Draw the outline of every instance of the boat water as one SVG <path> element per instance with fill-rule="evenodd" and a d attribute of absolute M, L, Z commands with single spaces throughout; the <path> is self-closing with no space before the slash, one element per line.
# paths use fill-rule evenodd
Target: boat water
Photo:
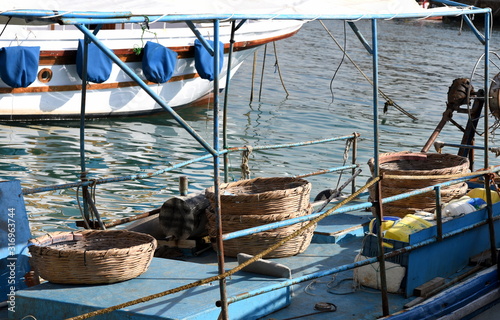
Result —
<path fill-rule="evenodd" d="M 72 25 L 18 25 L 6 20 L 0 39 L 0 48 L 4 48 L 6 56 L 9 49 L 22 47 L 36 49 L 33 65 L 17 59 L 16 53 L 9 55 L 9 61 L 5 60 L 5 65 L 19 64 L 18 68 L 25 68 L 26 79 L 22 82 L 7 78 L 7 70 L 3 70 L 5 81 L 0 80 L 0 120 L 70 119 L 80 117 L 82 74 L 78 67 L 83 55 L 84 46 L 79 45 L 79 40 L 84 38 L 81 32 Z M 146 21 L 135 24 L 108 24 L 97 31 L 104 44 L 116 53 L 118 58 L 126 64 L 140 77 L 172 108 L 180 107 L 194 102 L 213 92 L 213 83 L 209 76 L 197 70 L 195 63 L 195 35 L 185 22 L 173 23 Z M 137 85 L 134 80 L 97 49 L 93 51 L 91 46 L 89 59 L 92 69 L 87 76 L 86 95 L 86 113 L 87 118 L 146 115 L 164 111 L 161 105 L 149 98 L 148 94 Z M 231 77 L 238 69 L 243 61 L 262 45 L 291 36 L 299 30 L 302 22 L 290 21 L 262 20 L 243 24 L 231 37 L 232 25 L 228 23 L 221 23 L 220 34 L 221 47 L 227 62 L 231 43 L 232 58 L 231 71 L 227 73 L 227 64 L 221 64 L 223 75 Z M 194 27 L 210 41 L 214 29 L 208 24 L 200 23 Z M 159 58 L 166 62 L 159 68 L 157 62 Z M 223 78 L 219 89 L 223 89 L 225 82 Z"/>
<path fill-rule="evenodd" d="M 220 147 L 225 140 L 226 118 L 222 116 L 218 95 L 214 94 L 213 143 L 208 143 L 169 107 L 165 109 L 207 152 L 165 169 L 123 177 L 88 179 L 84 143 L 81 148 L 81 179 L 64 185 L 30 188 L 15 180 L 0 183 L 0 205 L 8 209 L 2 224 L 2 262 L 5 266 L 2 288 L 6 315 L 13 319 L 298 319 L 377 319 L 470 319 L 499 301 L 497 241 L 499 206 L 489 189 L 497 184 L 498 167 L 490 167 L 488 129 L 484 133 L 484 146 L 474 144 L 480 113 L 499 113 L 498 77 L 491 76 L 489 39 L 491 10 L 442 1 L 447 7 L 423 10 L 414 0 L 374 1 L 306 1 L 289 2 L 278 0 L 271 4 L 261 1 L 234 3 L 223 1 L 206 3 L 202 1 L 164 9 L 168 14 L 152 17 L 151 21 L 186 21 L 212 23 L 214 41 L 217 45 L 219 22 L 250 19 L 299 20 L 344 20 L 363 44 L 372 60 L 373 132 L 373 155 L 368 164 L 372 177 L 359 187 L 354 182 L 357 174 L 356 148 L 361 141 L 359 134 L 271 146 Z M 477 37 L 483 55 L 478 61 L 472 75 L 484 72 L 481 80 L 460 78 L 452 81 L 442 119 L 419 152 L 382 153 L 379 147 L 379 108 L 378 31 L 377 26 L 388 19 L 424 19 L 430 16 L 462 16 Z M 203 194 L 185 195 L 185 185 L 180 187 L 181 196 L 166 202 L 158 210 L 127 219 L 136 221 L 123 227 L 123 234 L 161 229 L 146 251 L 149 260 L 140 260 L 148 266 L 140 275 L 107 283 L 79 283 L 78 274 L 87 279 L 96 258 L 106 262 L 104 275 L 95 271 L 95 278 L 134 269 L 137 263 L 113 262 L 112 257 L 130 249 L 130 256 L 142 250 L 117 240 L 109 250 L 67 249 L 89 235 L 111 233 L 106 230 L 81 230 L 29 240 L 31 235 L 22 195 L 77 187 L 82 196 L 82 227 L 108 230 L 116 225 L 101 219 L 92 193 L 107 183 L 143 179 L 176 170 L 207 159 L 213 159 L 213 183 Z M 315 145 L 321 151 L 324 143 L 347 142 L 342 166 L 300 176 L 247 178 L 231 182 L 227 180 L 228 155 L 242 151 L 241 173 L 246 174 L 250 152 Z M 86 25 L 143 21 L 156 1 L 142 7 L 126 1 L 116 1 L 99 9 L 62 3 L 51 9 L 57 11 L 56 20 L 63 25 L 74 25 L 95 44 L 109 54 L 102 42 Z M 440 131 L 453 120 L 453 113 L 469 114 L 458 154 L 429 152 L 433 144 L 440 150 L 451 145 L 436 144 Z M 351 173 L 351 177 L 337 190 L 326 190 L 312 201 L 307 177 L 328 172 Z M 0 8 L 1 16 L 42 21 L 51 13 L 33 1 L 27 8 Z M 367 19 L 371 26 L 371 41 L 367 41 L 356 26 L 356 21 Z M 483 35 L 467 15 L 485 15 Z M 474 171 L 476 149 L 484 150 L 483 169 Z M 69 283 L 51 277 L 66 271 L 74 277 Z M 204 218 L 207 233 L 199 236 L 195 231 Z M 156 244 L 164 250 L 157 257 L 149 258 Z M 59 266 L 80 260 L 80 269 Z M 350 183 L 352 187 L 350 194 L 339 195 Z M 37 272 L 48 281 L 37 284 Z M 80 116 L 84 120 L 86 106 L 83 100 Z M 220 56 L 214 53 L 214 70 L 218 65 Z M 56 263 L 39 268 L 44 259 Z M 214 88 L 218 88 L 219 75 L 214 73 Z M 147 91 L 147 86 L 140 78 L 135 80 Z M 491 128 L 485 115 L 483 128 Z M 85 126 L 83 122 L 80 135 L 85 138 Z M 119 64 L 123 70 L 129 72 L 127 65 Z M 246 228 L 230 229 L 235 224 Z"/>

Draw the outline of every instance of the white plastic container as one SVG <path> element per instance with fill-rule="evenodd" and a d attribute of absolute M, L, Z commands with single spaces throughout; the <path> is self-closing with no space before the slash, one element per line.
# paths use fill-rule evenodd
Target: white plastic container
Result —
<path fill-rule="evenodd" d="M 466 196 L 461 198 L 457 200 L 452 201 L 443 207 L 442 214 L 443 217 L 455 217 L 464 215 L 481 209 L 486 206 L 486 202 L 480 198 L 470 198 Z"/>

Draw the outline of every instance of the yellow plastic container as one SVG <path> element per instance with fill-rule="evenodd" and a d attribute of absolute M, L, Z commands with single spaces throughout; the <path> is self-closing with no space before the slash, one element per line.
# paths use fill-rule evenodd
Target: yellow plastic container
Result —
<path fill-rule="evenodd" d="M 417 216 L 412 214 L 408 214 L 403 218 L 396 223 L 390 228 L 386 232 L 384 238 L 396 240 L 405 242 L 409 242 L 409 235 L 417 232 L 426 228 L 433 226 L 432 223 Z"/>
<path fill-rule="evenodd" d="M 385 216 L 382 221 L 382 225 L 381 229 L 383 233 L 390 228 L 398 221 L 401 219 L 399 217 Z M 376 222 L 376 218 L 375 218 L 370 221 L 369 226 L 370 233 L 377 234 Z"/>
<path fill-rule="evenodd" d="M 487 201 L 486 196 L 486 192 L 484 188 L 476 188 L 471 190 L 466 194 L 471 198 L 480 198 L 484 200 L 485 202 Z M 492 199 L 492 203 L 495 203 L 500 201 L 500 197 L 496 191 L 490 190 L 491 197 Z"/>

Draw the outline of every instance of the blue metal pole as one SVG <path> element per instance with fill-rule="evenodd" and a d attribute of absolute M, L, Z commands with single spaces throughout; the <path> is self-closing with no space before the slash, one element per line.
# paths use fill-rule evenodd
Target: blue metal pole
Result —
<path fill-rule="evenodd" d="M 384 14 L 323 14 L 318 16 L 317 14 L 303 14 L 299 13 L 293 14 L 250 14 L 230 13 L 197 15 L 169 15 L 149 16 L 150 21 L 167 22 L 203 21 L 212 20 L 242 20 L 247 19 L 251 20 L 260 19 L 291 20 L 348 20 L 353 21 L 362 19 L 366 19 L 423 18 L 434 16 L 459 16 L 464 14 L 463 4 L 455 2 L 449 1 L 435 0 L 438 2 L 463 7 L 456 9 L 450 7 L 447 12 L 443 12 L 439 11 L 435 12 L 422 10 L 416 12 L 397 14 L 390 13 Z M 42 20 L 46 18 L 50 24 L 55 19 L 64 24 L 95 24 L 118 23 L 140 23 L 144 21 L 144 15 L 138 15 L 134 16 L 129 12 L 111 12 L 107 13 L 103 12 L 61 12 L 56 18 L 52 10 L 14 10 L 0 13 L 0 15 L 7 16 L 34 18 Z M 473 14 L 483 14 L 489 12 L 489 8 L 474 8 L 468 9 L 468 13 Z"/>
<path fill-rule="evenodd" d="M 214 99 L 213 110 L 214 114 L 213 135 L 213 143 L 215 151 L 214 156 L 214 180 L 215 202 L 217 237 L 216 236 L 217 246 L 218 270 L 219 274 L 225 273 L 225 268 L 224 253 L 222 235 L 222 225 L 220 201 L 220 190 L 219 186 L 220 182 L 220 156 L 218 152 L 220 148 L 219 143 L 219 96 L 219 67 L 221 62 L 219 59 L 219 21 L 214 19 L 214 55 Z M 229 319 L 227 298 L 226 285 L 226 277 L 219 280 L 221 304 L 221 313 L 220 317 L 224 320 Z"/>
<path fill-rule="evenodd" d="M 297 147 L 301 146 L 319 144 L 327 142 L 331 142 L 350 139 L 355 139 L 361 135 L 358 133 L 353 133 L 352 135 L 342 136 L 324 139 L 293 143 L 285 144 L 272 145 L 252 146 L 252 150 L 260 150 L 273 149 L 293 147 Z M 228 148 L 226 152 L 240 151 L 244 150 L 248 150 L 248 147 L 238 147 Z M 224 150 L 220 152 L 225 152 Z"/>
<path fill-rule="evenodd" d="M 378 40 L 377 19 L 372 19 L 372 41 L 373 77 L 373 124 L 374 130 L 373 134 L 374 138 L 374 176 L 378 177 L 380 173 L 379 170 L 379 130 L 378 123 L 379 119 L 378 114 L 378 94 L 379 90 L 378 85 Z M 376 190 L 375 194 L 376 208 L 376 222 L 378 226 L 377 230 L 378 246 L 378 259 L 380 268 L 381 294 L 383 315 L 385 316 L 389 314 L 389 310 L 387 286 L 386 272 L 385 268 L 384 251 L 381 226 L 383 214 L 382 209 L 381 181 L 378 181 L 375 185 Z"/>
<path fill-rule="evenodd" d="M 223 148 L 225 151 L 228 147 L 227 138 L 227 114 L 228 110 L 227 106 L 228 102 L 228 96 L 230 84 L 231 73 L 232 63 L 232 59 L 234 47 L 234 41 L 235 43 L 234 37 L 236 29 L 236 24 L 235 26 L 236 21 L 231 21 L 231 27 L 230 44 L 229 48 L 227 66 L 225 88 L 224 92 L 223 115 Z M 228 153 L 225 153 L 223 157 L 224 167 L 224 182 L 227 183 L 229 179 L 229 164 Z"/>
<path fill-rule="evenodd" d="M 490 45 L 490 37 L 491 11 L 484 16 L 485 39 L 484 48 L 485 52 L 484 79 L 485 97 L 484 136 L 484 167 L 488 169 L 489 163 L 489 158 L 488 153 L 489 145 L 489 132 L 488 130 L 489 126 L 488 119 L 489 101 L 489 67 Z M 500 271 L 500 262 L 498 261 L 496 243 L 496 237 L 493 218 L 492 198 L 490 192 L 486 192 L 488 220 L 488 224 L 490 243 L 490 250 L 492 263 L 497 265 L 498 270 Z M 487 175 L 484 180 L 484 186 L 486 190 L 490 190 L 491 176 Z M 498 276 L 500 280 L 500 274 Z"/>
<path fill-rule="evenodd" d="M 82 182 L 87 181 L 86 163 L 85 156 L 85 123 L 86 101 L 87 70 L 88 62 L 88 42 L 86 36 L 83 41 L 84 45 L 83 51 L 82 76 L 81 110 L 80 119 L 80 163 L 81 169 L 80 178 Z M 83 220 L 86 228 L 90 230 L 89 220 L 90 222 L 89 205 L 88 207 L 87 197 L 85 197 L 87 190 L 87 186 L 83 186 L 83 191 L 84 195 L 83 200 Z"/>
<path fill-rule="evenodd" d="M 93 41 L 100 49 L 146 92 L 164 109 L 169 112 L 172 117 L 192 136 L 209 152 L 214 155 L 218 152 L 212 148 L 201 136 L 197 134 L 195 130 L 189 126 L 189 124 L 182 119 L 166 102 L 143 81 L 140 77 L 115 55 L 113 51 L 106 47 L 95 35 L 82 25 L 77 25 L 75 26 Z"/>
<path fill-rule="evenodd" d="M 489 164 L 489 158 L 488 154 L 489 146 L 489 132 L 488 130 L 489 126 L 487 113 L 489 109 L 489 83 L 490 79 L 489 74 L 490 38 L 490 23 L 491 13 L 487 13 L 484 18 L 485 30 L 484 29 L 485 37 L 484 48 L 485 52 L 484 63 L 484 84 L 485 106 L 484 127 L 485 128 L 484 135 L 484 168 L 488 168 Z"/>

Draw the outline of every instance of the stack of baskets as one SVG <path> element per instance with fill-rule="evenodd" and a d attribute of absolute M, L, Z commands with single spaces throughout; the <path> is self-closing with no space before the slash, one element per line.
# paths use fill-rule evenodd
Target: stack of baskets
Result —
<path fill-rule="evenodd" d="M 152 259 L 157 245 L 155 238 L 147 234 L 122 230 L 85 230 L 76 232 L 58 232 L 46 235 L 30 240 L 29 250 L 31 254 L 31 263 L 40 276 L 44 279 L 54 283 L 69 284 L 98 284 L 113 283 L 128 280 L 138 276 L 147 270 Z"/>
<path fill-rule="evenodd" d="M 379 173 L 382 177 L 384 174 L 395 175 L 415 176 L 415 179 L 383 179 L 381 183 L 382 197 L 385 198 L 403 193 L 412 191 L 448 181 L 453 179 L 447 178 L 418 179 L 422 176 L 464 174 L 470 172 L 468 159 L 457 155 L 447 154 L 438 154 L 412 153 L 407 151 L 401 152 L 380 154 L 379 159 Z M 407 214 L 415 213 L 415 211 L 425 211 L 432 212 L 436 206 L 436 199 L 434 191 L 428 192 L 392 202 L 383 204 L 383 209 L 384 215 L 403 217 Z M 465 195 L 467 191 L 467 184 L 464 182 L 441 188 L 441 201 L 445 203 Z M 368 162 L 372 175 L 374 174 L 374 160 L 372 157 Z M 369 191 L 373 200 L 375 190 L 373 186 Z"/>
<path fill-rule="evenodd" d="M 310 198 L 311 184 L 303 179 L 288 177 L 282 178 L 258 178 L 228 183 L 220 185 L 220 194 L 222 229 L 223 233 L 227 233 L 302 216 L 310 214 L 311 210 Z M 230 240 L 224 241 L 224 255 L 234 257 L 239 253 L 257 254 L 271 246 L 307 224 L 307 222 L 303 222 Z M 291 256 L 305 251 L 311 241 L 315 227 L 313 226 L 305 230 L 300 234 L 268 254 L 264 257 L 273 258 Z M 206 190 L 206 196 L 212 205 L 207 211 L 209 236 L 215 237 L 217 232 L 216 227 L 216 216 L 213 210 L 215 203 L 214 186 Z"/>

